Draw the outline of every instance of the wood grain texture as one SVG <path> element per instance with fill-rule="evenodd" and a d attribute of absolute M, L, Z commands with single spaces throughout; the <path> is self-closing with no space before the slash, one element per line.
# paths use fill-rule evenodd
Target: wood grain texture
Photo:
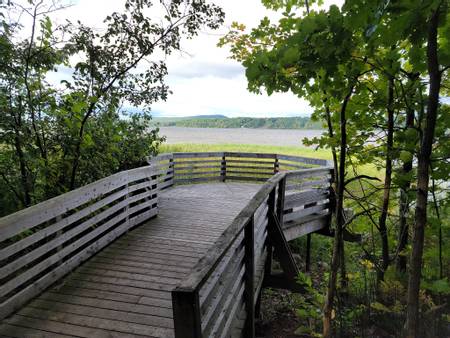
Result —
<path fill-rule="evenodd" d="M 25 237 L 3 242 L 0 251 L 0 297 L 0 318 L 14 311 L 18 311 L 0 323 L 0 336 L 19 337 L 23 336 L 50 337 L 56 336 L 105 337 L 175 337 L 175 328 L 182 333 L 180 337 L 228 337 L 245 328 L 248 336 L 254 336 L 254 306 L 262 286 L 267 256 L 272 254 L 271 245 L 278 240 L 279 247 L 287 247 L 286 240 L 323 230 L 330 224 L 329 186 L 331 178 L 330 167 L 309 168 L 327 165 L 326 161 L 273 154 L 213 152 L 164 154 L 148 159 L 149 166 L 120 173 L 0 220 L 0 232 L 5 239 L 20 235 Z M 285 269 L 291 280 L 295 272 Z M 276 220 L 277 236 L 274 236 L 274 216 Z M 47 288 L 66 275 L 57 285 Z M 26 307 L 21 306 L 33 297 Z M 30 229 L 32 234 L 22 232 Z"/>
<path fill-rule="evenodd" d="M 2 322 L 0 328 L 0 336 L 23 337 L 29 334 L 38 337 L 62 337 L 69 336 L 98 337 L 174 337 L 171 291 L 188 274 L 199 259 L 217 239 L 261 186 L 257 184 L 241 183 L 213 183 L 209 184 L 178 186 L 159 192 L 158 216 L 123 235 L 63 279 L 55 286 L 49 289 L 16 313 Z M 87 253 L 94 249 L 87 246 L 85 254 L 81 253 L 56 271 L 58 277 L 62 277 L 82 261 L 90 257 Z M 33 288 L 40 293 L 46 288 L 47 283 L 38 282 L 38 286 Z M 228 328 L 226 320 L 216 328 L 220 331 Z M 148 196 L 144 193 L 138 193 L 133 200 L 140 200 Z M 141 208 L 139 204 L 129 209 L 132 211 Z M 107 236 L 104 236 L 103 246 L 108 245 Z M 215 282 L 212 286 L 212 290 L 220 290 Z M 19 294 L 31 295 L 26 289 Z M 102 232 L 102 226 L 96 228 L 98 233 Z M 110 222 L 117 222 L 121 219 L 114 219 Z"/>

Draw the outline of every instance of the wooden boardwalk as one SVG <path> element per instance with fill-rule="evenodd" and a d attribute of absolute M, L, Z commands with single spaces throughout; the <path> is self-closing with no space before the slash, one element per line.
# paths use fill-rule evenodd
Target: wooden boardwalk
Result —
<path fill-rule="evenodd" d="M 0 219 L 0 337 L 151 337 L 206 338 L 254 337 L 256 311 L 263 287 L 279 287 L 302 293 L 306 289 L 296 281 L 299 271 L 288 244 L 289 240 L 315 233 L 331 236 L 330 223 L 333 204 L 333 172 L 327 161 L 286 155 L 224 152 L 161 154 L 149 160 L 149 165 L 120 172 Z M 271 269 L 274 251 L 281 270 Z"/>
<path fill-rule="evenodd" d="M 172 307 L 171 292 L 180 281 L 187 276 L 197 262 L 213 244 L 260 188 L 261 184 L 243 183 L 210 183 L 194 185 L 181 185 L 159 192 L 158 216 L 130 231 L 109 245 L 52 287 L 10 317 L 3 320 L 0 326 L 0 337 L 174 337 L 174 327 Z"/>

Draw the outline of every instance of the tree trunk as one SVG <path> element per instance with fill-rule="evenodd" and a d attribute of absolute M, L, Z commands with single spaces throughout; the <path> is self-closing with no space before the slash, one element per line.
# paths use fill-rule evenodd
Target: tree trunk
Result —
<path fill-rule="evenodd" d="M 378 281 L 384 280 L 384 274 L 390 263 L 389 252 L 389 246 L 387 230 L 387 218 L 389 206 L 392 174 L 392 156 L 393 144 L 394 122 L 394 110 L 393 106 L 394 96 L 394 78 L 390 76 L 388 84 L 388 94 L 387 113 L 388 117 L 387 126 L 387 137 L 386 152 L 385 173 L 384 190 L 381 214 L 379 220 L 379 231 L 381 239 L 382 249 L 382 262 L 381 267 L 378 271 Z"/>
<path fill-rule="evenodd" d="M 340 252 L 340 256 L 341 278 L 341 286 L 343 289 L 347 287 L 346 269 L 345 262 L 345 252 L 344 241 L 342 241 L 342 246 L 339 248 Z M 334 132 L 332 123 L 331 118 L 331 113 L 329 107 L 326 103 L 327 99 L 325 99 L 325 106 L 326 118 L 328 130 L 329 138 L 334 139 Z M 337 175 L 338 169 L 338 163 L 336 150 L 333 144 L 331 147 L 333 161 L 334 171 Z M 335 182 L 337 186 L 340 179 L 336 177 Z"/>
<path fill-rule="evenodd" d="M 347 141 L 346 126 L 346 109 L 354 88 L 352 87 L 345 98 L 342 105 L 340 115 L 340 129 L 341 135 L 340 148 L 339 169 L 337 181 L 336 210 L 336 227 L 334 240 L 330 274 L 326 298 L 324 306 L 323 325 L 323 334 L 324 338 L 328 338 L 332 336 L 332 316 L 334 301 L 336 290 L 337 277 L 339 268 L 340 254 L 341 250 L 340 249 L 343 238 L 342 232 L 345 221 L 344 218 L 344 207 L 343 203 L 344 193 L 345 169 Z"/>
<path fill-rule="evenodd" d="M 407 217 L 409 209 L 409 201 L 408 194 L 411 184 L 411 179 L 409 178 L 402 181 L 402 183 L 400 187 L 399 214 L 398 245 L 397 251 L 398 253 L 396 261 L 396 267 L 397 273 L 402 274 L 406 273 L 406 267 L 407 261 L 406 256 L 402 253 L 406 248 L 408 241 L 409 226 L 408 225 Z M 414 127 L 414 109 L 408 109 L 406 113 L 406 128 L 409 129 Z M 413 160 L 403 163 L 401 175 L 408 175 L 412 171 L 413 165 Z"/>
<path fill-rule="evenodd" d="M 419 337 L 419 296 L 424 239 L 427 220 L 428 191 L 429 177 L 429 169 L 436 122 L 437 118 L 439 102 L 439 96 L 441 81 L 441 74 L 439 69 L 438 52 L 437 32 L 439 20 L 440 8 L 439 6 L 432 15 L 429 24 L 427 43 L 427 58 L 429 78 L 429 90 L 427 112 L 418 158 L 417 191 L 416 199 L 415 220 L 412 242 L 412 249 L 410 261 L 407 301 L 406 336 L 413 338 Z"/>

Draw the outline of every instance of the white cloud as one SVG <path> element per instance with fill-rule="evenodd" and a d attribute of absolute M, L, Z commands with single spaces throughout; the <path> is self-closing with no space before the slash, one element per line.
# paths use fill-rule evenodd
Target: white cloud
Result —
<path fill-rule="evenodd" d="M 167 82 L 173 92 L 166 102 L 159 102 L 153 105 L 152 110 L 160 115 L 171 116 L 182 116 L 212 114 L 224 114 L 230 116 L 286 116 L 310 114 L 312 110 L 305 101 L 301 100 L 290 93 L 275 94 L 270 97 L 266 95 L 256 95 L 248 92 L 243 67 L 236 62 L 228 59 L 229 51 L 225 48 L 220 48 L 216 46 L 220 36 L 226 33 L 233 21 L 244 23 L 248 28 L 255 27 L 264 16 L 268 16 L 272 20 L 277 20 L 279 15 L 265 9 L 259 0 L 215 0 L 211 1 L 223 7 L 226 14 L 226 21 L 223 27 L 216 31 L 205 31 L 200 33 L 198 37 L 184 42 L 182 47 L 185 53 L 175 53 L 167 58 L 169 74 Z M 59 21 L 68 18 L 72 21 L 80 20 L 84 23 L 96 27 L 101 27 L 104 17 L 112 12 L 123 9 L 124 0 L 79 0 L 74 2 L 74 6 L 58 15 Z M 342 4 L 343 0 L 329 0 L 325 2 L 326 7 L 332 3 Z"/>
<path fill-rule="evenodd" d="M 185 116 L 215 114 L 223 114 L 229 116 L 262 116 L 266 117 L 275 116 L 283 116 L 306 115 L 311 113 L 311 109 L 306 102 L 290 94 L 274 94 L 270 97 L 266 95 L 258 95 L 250 93 L 246 90 L 247 82 L 244 75 L 242 74 L 232 78 L 210 76 L 180 79 L 169 76 L 169 82 L 174 93 L 166 102 L 160 102 L 153 105 L 152 109 L 160 115 L 175 116 Z"/>

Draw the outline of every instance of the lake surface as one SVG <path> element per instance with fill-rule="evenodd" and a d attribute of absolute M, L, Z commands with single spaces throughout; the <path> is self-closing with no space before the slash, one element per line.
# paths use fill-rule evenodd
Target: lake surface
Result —
<path fill-rule="evenodd" d="M 302 139 L 306 137 L 310 138 L 319 136 L 324 132 L 320 130 L 305 130 L 283 129 L 258 129 L 236 128 L 197 128 L 175 127 L 160 127 L 160 134 L 167 136 L 167 144 L 186 143 L 221 144 L 227 143 L 230 144 L 252 144 L 282 146 L 302 146 Z"/>

